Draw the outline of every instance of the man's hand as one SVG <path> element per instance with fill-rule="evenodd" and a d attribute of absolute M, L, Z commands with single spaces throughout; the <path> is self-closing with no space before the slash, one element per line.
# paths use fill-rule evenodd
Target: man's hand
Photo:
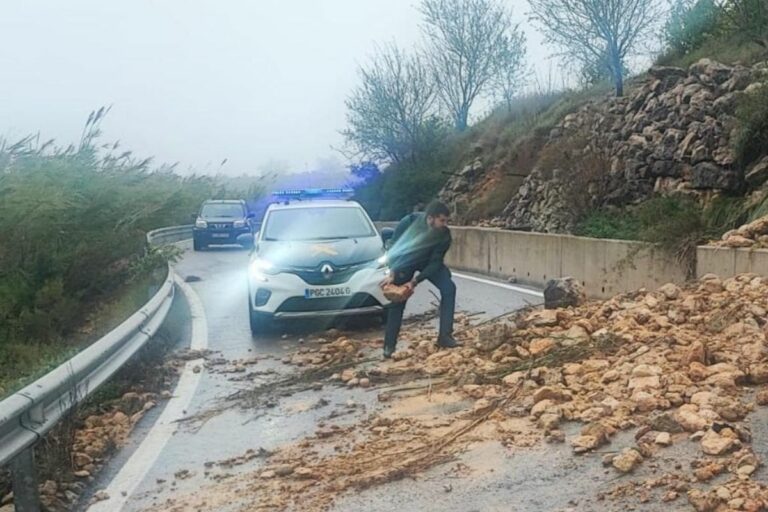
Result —
<path fill-rule="evenodd" d="M 393 283 L 394 279 L 392 273 L 389 274 L 389 275 L 382 280 L 379 284 L 380 287 L 383 287 Z"/>

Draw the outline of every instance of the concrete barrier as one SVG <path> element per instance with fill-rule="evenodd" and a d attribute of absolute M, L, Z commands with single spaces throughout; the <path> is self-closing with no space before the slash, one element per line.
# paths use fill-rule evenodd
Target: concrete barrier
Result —
<path fill-rule="evenodd" d="M 686 279 L 685 267 L 660 250 L 644 243 L 540 233 L 519 232 L 484 228 L 462 227 L 451 227 L 454 243 L 446 258 L 448 265 L 456 269 L 481 273 L 503 278 L 515 277 L 519 283 L 542 287 L 552 278 L 571 276 L 579 279 L 589 297 L 604 298 L 643 287 L 652 289 L 669 282 L 680 282 Z"/>
<path fill-rule="evenodd" d="M 707 246 L 699 246 L 697 250 L 697 260 L 696 273 L 698 277 L 711 273 L 724 277 L 729 277 L 743 273 L 754 273 L 768 277 L 768 249 L 753 249 L 743 248 L 739 249 Z"/>

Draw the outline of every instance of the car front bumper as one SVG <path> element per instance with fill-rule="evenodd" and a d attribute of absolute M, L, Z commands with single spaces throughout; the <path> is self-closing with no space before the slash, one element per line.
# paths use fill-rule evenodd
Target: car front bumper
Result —
<path fill-rule="evenodd" d="M 252 311 L 271 315 L 279 319 L 354 316 L 381 313 L 389 302 L 384 296 L 379 284 L 386 276 L 386 269 L 362 268 L 343 283 L 324 286 L 310 285 L 293 273 L 281 273 L 274 275 L 259 275 L 249 272 L 249 300 Z M 348 287 L 350 294 L 339 297 L 305 298 L 306 289 L 319 290 Z"/>
<path fill-rule="evenodd" d="M 243 235 L 250 235 L 251 233 L 250 229 L 246 227 L 247 228 L 238 228 L 215 230 L 217 229 L 203 229 L 193 228 L 193 238 L 199 242 L 210 245 L 223 244 L 239 244 L 248 242 L 238 239 Z"/>

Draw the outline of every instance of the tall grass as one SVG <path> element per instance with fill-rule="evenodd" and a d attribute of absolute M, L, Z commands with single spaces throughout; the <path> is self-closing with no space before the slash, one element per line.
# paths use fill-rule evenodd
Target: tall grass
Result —
<path fill-rule="evenodd" d="M 0 141 L 0 373 L 24 359 L 24 348 L 54 344 L 66 350 L 66 338 L 81 324 L 97 302 L 112 296 L 131 279 L 152 266 L 143 264 L 146 231 L 161 226 L 188 222 L 203 199 L 243 193 L 227 189 L 226 182 L 208 177 L 179 177 L 170 166 L 153 168 L 149 159 L 138 159 L 117 144 L 100 144 L 99 124 L 107 111 L 101 109 L 90 115 L 79 144 L 62 147 L 51 141 L 43 142 L 37 137 L 29 137 L 17 142 Z"/>

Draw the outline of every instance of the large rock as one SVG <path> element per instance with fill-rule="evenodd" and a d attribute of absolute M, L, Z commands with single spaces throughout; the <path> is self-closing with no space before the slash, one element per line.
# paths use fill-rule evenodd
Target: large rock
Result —
<path fill-rule="evenodd" d="M 614 468 L 623 473 L 628 473 L 632 471 L 642 462 L 643 458 L 641 454 L 634 448 L 626 448 L 611 461 Z"/>
<path fill-rule="evenodd" d="M 746 174 L 745 179 L 748 185 L 753 188 L 756 188 L 768 181 L 768 157 L 765 157 L 751 168 Z"/>
<path fill-rule="evenodd" d="M 691 186 L 695 189 L 719 189 L 733 191 L 737 190 L 739 185 L 739 179 L 736 171 L 725 169 L 714 163 L 710 162 L 703 162 L 694 166 L 691 178 Z"/>
<path fill-rule="evenodd" d="M 545 308 L 550 309 L 581 306 L 586 300 L 586 296 L 582 286 L 574 277 L 566 277 L 564 278 L 552 279 L 547 284 L 544 291 Z"/>

